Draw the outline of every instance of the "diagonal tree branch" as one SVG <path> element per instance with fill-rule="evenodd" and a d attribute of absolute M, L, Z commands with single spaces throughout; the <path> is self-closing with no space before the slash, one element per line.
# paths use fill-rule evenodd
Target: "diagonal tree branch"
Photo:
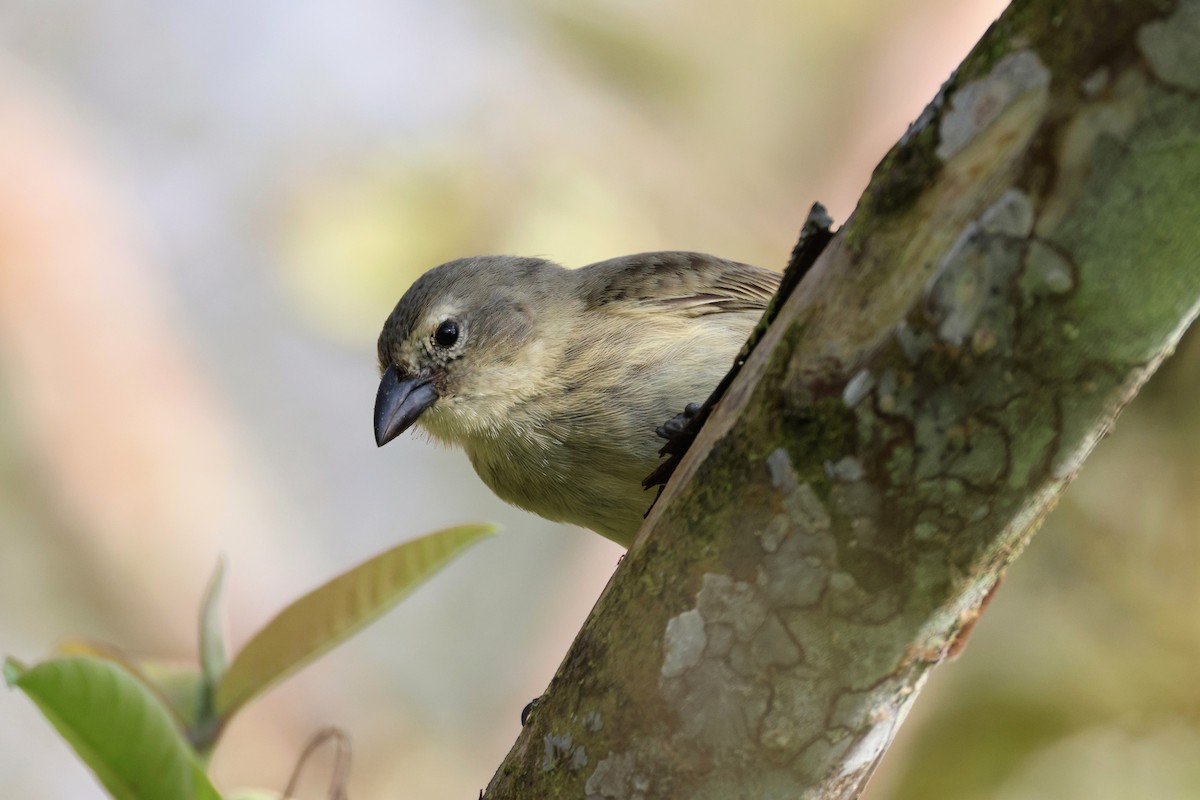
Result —
<path fill-rule="evenodd" d="M 782 309 L 686 456 L 562 665 L 551 687 L 487 790 L 488 798 L 852 798 L 860 792 L 932 668 L 959 647 L 1009 564 L 1114 417 L 1171 349 L 1200 307 L 1200 0 L 1017 0 L 993 27 L 878 169 L 854 214 Z"/>

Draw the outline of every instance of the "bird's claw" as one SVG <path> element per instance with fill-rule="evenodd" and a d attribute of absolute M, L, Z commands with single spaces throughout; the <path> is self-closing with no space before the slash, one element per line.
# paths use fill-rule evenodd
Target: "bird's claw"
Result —
<path fill-rule="evenodd" d="M 670 441 L 685 433 L 700 414 L 702 407 L 700 403 L 688 403 L 683 411 L 655 429 L 655 433 L 659 438 Z"/>
<path fill-rule="evenodd" d="M 692 444 L 710 413 L 715 402 L 715 396 L 704 403 L 689 403 L 682 412 L 655 429 L 656 435 L 667 441 L 658 452 L 667 459 L 660 463 L 651 474 L 644 479 L 642 484 L 644 488 L 658 487 L 659 494 Z"/>

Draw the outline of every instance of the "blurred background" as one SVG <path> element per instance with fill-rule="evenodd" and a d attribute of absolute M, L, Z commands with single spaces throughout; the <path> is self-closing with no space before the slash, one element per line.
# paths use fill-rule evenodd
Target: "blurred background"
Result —
<path fill-rule="evenodd" d="M 409 436 L 376 451 L 369 424 L 377 378 L 373 338 L 397 298 L 420 271 L 447 259 L 489 251 L 542 255 L 573 265 L 640 250 L 691 248 L 781 269 L 809 204 L 819 199 L 844 221 L 874 166 L 1002 8 L 1002 0 L 809 3 L 766 0 L 747 10 L 717 1 L 364 0 L 237 3 L 232 0 L 7 0 L 0 8 L 0 651 L 35 661 L 70 633 L 111 640 L 133 651 L 191 658 L 198 599 L 219 552 L 232 562 L 227 599 L 235 645 L 306 589 L 393 543 L 454 523 L 494 519 L 507 530 L 471 551 L 390 615 L 249 707 L 232 725 L 213 762 L 221 785 L 282 787 L 305 741 L 325 723 L 352 734 L 352 797 L 476 797 L 516 737 L 521 706 L 541 692 L 616 563 L 620 550 L 595 535 L 547 523 L 501 504 L 481 485 L 463 456 Z M 961 659 L 939 669 L 868 793 L 872 799 L 1200 797 L 1200 536 L 1200 339 L 1194 333 L 1119 422 L 1008 578 Z M 95 782 L 22 695 L 0 691 L 0 797 L 101 798 Z"/>

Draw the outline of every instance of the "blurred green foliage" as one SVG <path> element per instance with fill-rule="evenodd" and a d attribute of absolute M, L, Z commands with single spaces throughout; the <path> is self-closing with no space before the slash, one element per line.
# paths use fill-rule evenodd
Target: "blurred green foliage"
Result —
<path fill-rule="evenodd" d="M 220 800 L 204 769 L 223 730 L 241 707 L 282 678 L 338 644 L 387 611 L 471 544 L 494 532 L 494 525 L 465 525 L 432 533 L 396 546 L 339 575 L 288 605 L 247 643 L 228 666 L 220 606 L 226 563 L 220 561 L 206 592 L 199 618 L 200 664 L 164 670 L 156 659 L 135 659 L 110 646 L 74 642 L 66 654 L 27 667 L 11 657 L 4 664 L 4 679 L 32 700 L 116 800 Z"/>

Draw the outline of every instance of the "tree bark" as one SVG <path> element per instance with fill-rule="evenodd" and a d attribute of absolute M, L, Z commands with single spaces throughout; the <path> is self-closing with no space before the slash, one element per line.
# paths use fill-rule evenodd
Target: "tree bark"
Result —
<path fill-rule="evenodd" d="M 1200 306 L 1200 0 L 1017 0 L 991 29 L 878 169 L 853 215 L 784 306 L 683 461 L 486 793 L 488 798 L 850 798 L 859 795 L 931 669 L 959 648 L 1005 570 L 1116 414 L 1174 346 Z"/>

